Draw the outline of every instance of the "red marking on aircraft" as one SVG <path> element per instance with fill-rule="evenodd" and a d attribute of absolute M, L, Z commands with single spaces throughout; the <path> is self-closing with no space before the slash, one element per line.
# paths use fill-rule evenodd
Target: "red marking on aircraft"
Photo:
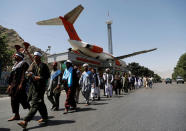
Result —
<path fill-rule="evenodd" d="M 76 40 L 81 41 L 81 40 L 77 34 L 77 33 L 74 28 L 73 24 L 72 24 L 66 20 L 62 17 L 60 16 L 59 18 L 61 19 L 67 32 L 68 32 L 68 34 L 71 40 Z"/>

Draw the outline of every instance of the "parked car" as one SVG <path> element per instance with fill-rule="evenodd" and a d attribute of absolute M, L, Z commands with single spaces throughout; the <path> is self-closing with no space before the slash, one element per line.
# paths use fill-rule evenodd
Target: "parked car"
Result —
<path fill-rule="evenodd" d="M 184 80 L 181 76 L 177 76 L 176 80 L 177 84 L 180 83 L 184 84 Z"/>
<path fill-rule="evenodd" d="M 165 81 L 166 84 L 170 83 L 171 84 L 172 83 L 172 79 L 168 78 L 166 78 Z"/>

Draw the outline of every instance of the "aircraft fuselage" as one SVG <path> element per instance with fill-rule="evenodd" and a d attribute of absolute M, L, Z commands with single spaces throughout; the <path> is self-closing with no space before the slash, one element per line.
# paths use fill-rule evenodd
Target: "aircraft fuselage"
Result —
<path fill-rule="evenodd" d="M 90 57 L 96 58 L 102 60 L 106 60 L 115 58 L 110 54 L 106 53 L 105 52 L 99 53 L 94 52 L 91 50 L 90 49 L 88 46 L 92 46 L 91 45 L 87 43 L 82 41 L 70 40 L 69 41 L 69 42 L 73 48 L 75 50 L 79 50 L 84 54 Z"/>

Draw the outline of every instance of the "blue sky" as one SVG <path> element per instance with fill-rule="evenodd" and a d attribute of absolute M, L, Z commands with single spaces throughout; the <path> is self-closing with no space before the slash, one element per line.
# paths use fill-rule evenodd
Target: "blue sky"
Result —
<path fill-rule="evenodd" d="M 55 17 L 62 16 L 81 3 L 85 8 L 77 20 L 74 25 L 78 34 L 83 41 L 96 44 L 104 48 L 104 50 L 108 52 L 107 29 L 105 21 L 108 20 L 108 12 L 109 10 L 110 17 L 113 21 L 112 28 L 113 50 L 114 56 L 118 56 L 142 50 L 154 48 L 158 48 L 158 50 L 156 51 L 125 59 L 126 63 L 132 62 L 136 62 L 153 70 L 158 73 L 163 77 L 169 77 L 176 65 L 178 59 L 182 54 L 186 52 L 186 0 L 29 0 L 1 0 L 0 7 L 0 25 L 17 31 L 24 40 L 44 50 L 47 50 L 48 45 L 52 46 L 51 53 L 65 52 L 71 46 L 68 43 L 68 36 L 63 26 L 40 26 L 36 25 L 37 21 L 43 20 Z"/>

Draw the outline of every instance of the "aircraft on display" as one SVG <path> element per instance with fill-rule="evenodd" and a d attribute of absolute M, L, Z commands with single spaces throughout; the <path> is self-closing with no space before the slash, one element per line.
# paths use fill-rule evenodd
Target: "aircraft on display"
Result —
<path fill-rule="evenodd" d="M 107 61 L 112 60 L 110 61 L 115 61 L 115 64 L 118 66 L 126 66 L 125 62 L 120 59 L 122 59 L 133 56 L 138 55 L 144 53 L 150 52 L 155 50 L 158 48 L 154 48 L 154 49 L 140 51 L 125 55 L 115 57 L 111 54 L 104 52 L 102 47 L 99 47 L 99 46 L 87 43 L 81 40 L 73 26 L 74 23 L 84 8 L 82 5 L 79 5 L 71 11 L 67 13 L 64 17 L 60 16 L 59 17 L 41 21 L 37 22 L 38 25 L 64 25 L 65 28 L 68 34 L 70 39 L 68 40 L 72 47 L 74 47 L 70 50 L 77 54 L 81 54 L 94 58 L 101 60 Z"/>

